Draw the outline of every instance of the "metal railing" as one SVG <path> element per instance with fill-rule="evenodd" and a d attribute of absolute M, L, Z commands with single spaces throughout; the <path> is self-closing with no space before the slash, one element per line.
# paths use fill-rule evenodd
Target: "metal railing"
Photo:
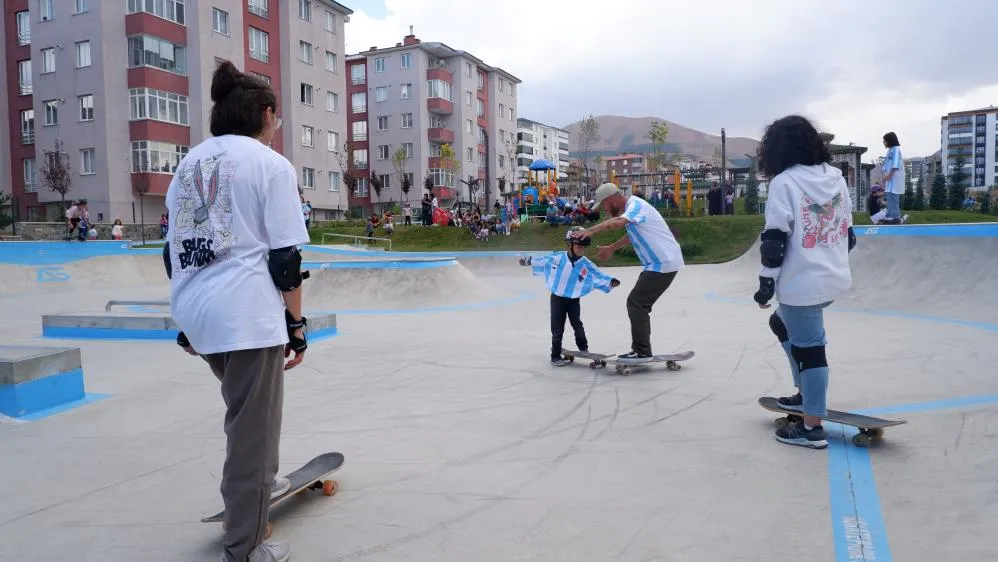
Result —
<path fill-rule="evenodd" d="M 326 246 L 326 237 L 335 237 L 352 239 L 352 245 L 357 246 L 362 246 L 367 245 L 367 241 L 373 240 L 378 241 L 383 241 L 388 243 L 387 251 L 391 251 L 392 245 L 391 239 L 386 238 L 370 237 L 359 235 L 350 235 L 331 233 L 323 233 L 322 236 L 321 244 Z"/>
<path fill-rule="evenodd" d="M 19 82 L 19 95 L 31 95 L 33 92 L 33 86 L 32 82 Z"/>
<path fill-rule="evenodd" d="M 106 303 L 105 310 L 106 312 L 110 312 L 114 306 L 170 306 L 170 301 L 153 301 L 131 300 L 111 300 Z"/>
<path fill-rule="evenodd" d="M 35 140 L 35 130 L 30 130 L 28 131 L 22 131 L 21 136 L 21 140 L 24 145 L 30 144 L 34 144 Z"/>
<path fill-rule="evenodd" d="M 22 46 L 29 45 L 31 40 L 31 36 L 30 31 L 22 31 L 17 33 L 17 45 Z"/>

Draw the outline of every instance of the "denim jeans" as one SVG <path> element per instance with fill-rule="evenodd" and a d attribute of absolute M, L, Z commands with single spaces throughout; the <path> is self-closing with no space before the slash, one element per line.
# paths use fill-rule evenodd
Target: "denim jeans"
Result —
<path fill-rule="evenodd" d="M 821 417 L 827 415 L 826 397 L 829 370 L 827 366 L 811 368 L 798 372 L 798 362 L 792 357 L 791 346 L 800 348 L 823 347 L 827 344 L 826 335 L 823 324 L 823 310 L 832 303 L 828 302 L 817 305 L 809 306 L 792 306 L 781 303 L 776 312 L 785 325 L 789 339 L 783 346 L 790 362 L 795 387 L 802 393 L 804 413 L 810 416 Z"/>
<path fill-rule="evenodd" d="M 888 192 L 885 195 L 887 203 L 887 212 L 886 219 L 901 219 L 900 202 L 900 194 Z"/>

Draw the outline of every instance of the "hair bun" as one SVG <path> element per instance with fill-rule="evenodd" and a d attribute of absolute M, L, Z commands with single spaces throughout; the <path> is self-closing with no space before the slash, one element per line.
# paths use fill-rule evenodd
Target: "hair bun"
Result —
<path fill-rule="evenodd" d="M 225 98 L 238 86 L 241 73 L 231 61 L 225 60 L 220 63 L 213 76 L 210 93 L 212 101 L 216 103 Z"/>

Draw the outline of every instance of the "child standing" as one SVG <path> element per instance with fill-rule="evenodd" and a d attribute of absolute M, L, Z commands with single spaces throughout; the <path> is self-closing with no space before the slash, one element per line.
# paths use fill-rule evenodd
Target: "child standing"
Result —
<path fill-rule="evenodd" d="M 760 251 L 762 266 L 759 276 L 760 287 L 753 297 L 761 308 L 770 308 L 768 302 L 775 297 L 781 303 L 769 320 L 769 326 L 780 342 L 789 360 L 796 394 L 778 399 L 780 406 L 801 412 L 801 416 L 791 416 L 788 427 L 776 431 L 776 439 L 784 443 L 819 449 L 828 445 L 820 419 L 827 415 L 826 404 L 829 371 L 825 348 L 827 343 L 823 320 L 823 310 L 852 286 L 848 253 L 855 247 L 849 189 L 839 169 L 830 165 L 831 157 L 828 147 L 810 122 L 793 114 L 776 121 L 767 128 L 758 150 L 760 169 L 770 180 Z"/>
<path fill-rule="evenodd" d="M 123 240 L 123 233 L 124 233 L 122 220 L 119 218 L 114 221 L 112 229 L 112 240 Z"/>
<path fill-rule="evenodd" d="M 521 261 L 521 265 L 532 265 L 532 273 L 539 276 L 543 274 L 547 286 L 551 292 L 550 303 L 550 316 L 552 336 L 551 363 L 556 366 L 565 366 L 568 362 L 562 355 L 562 344 L 566 315 L 574 331 L 576 344 L 579 351 L 588 352 L 588 343 L 581 318 L 580 298 L 597 289 L 607 293 L 620 284 L 619 280 L 601 272 L 591 260 L 584 256 L 585 248 L 591 245 L 591 238 L 579 239 L 573 238 L 572 233 L 583 229 L 577 226 L 569 229 L 564 237 L 569 250 L 553 253 L 533 260 Z"/>

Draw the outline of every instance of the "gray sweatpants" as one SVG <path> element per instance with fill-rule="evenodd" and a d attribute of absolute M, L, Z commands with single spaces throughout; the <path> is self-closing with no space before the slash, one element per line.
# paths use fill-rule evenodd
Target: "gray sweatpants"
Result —
<path fill-rule="evenodd" d="M 638 279 L 628 296 L 626 303 L 632 334 L 632 351 L 645 355 L 652 355 L 652 348 L 650 338 L 651 330 L 650 313 L 654 304 L 658 299 L 668 288 L 677 275 L 676 271 L 665 273 L 642 271 L 639 275 Z"/>
<path fill-rule="evenodd" d="M 263 541 L 269 516 L 270 493 L 279 466 L 279 445 L 282 417 L 284 372 L 283 367 L 284 345 L 269 348 L 235 351 L 202 356 L 221 383 L 221 393 L 227 409 L 224 424 L 227 441 L 227 450 L 220 489 L 226 514 L 224 524 L 223 548 L 226 562 L 246 562 L 251 551 Z"/>

